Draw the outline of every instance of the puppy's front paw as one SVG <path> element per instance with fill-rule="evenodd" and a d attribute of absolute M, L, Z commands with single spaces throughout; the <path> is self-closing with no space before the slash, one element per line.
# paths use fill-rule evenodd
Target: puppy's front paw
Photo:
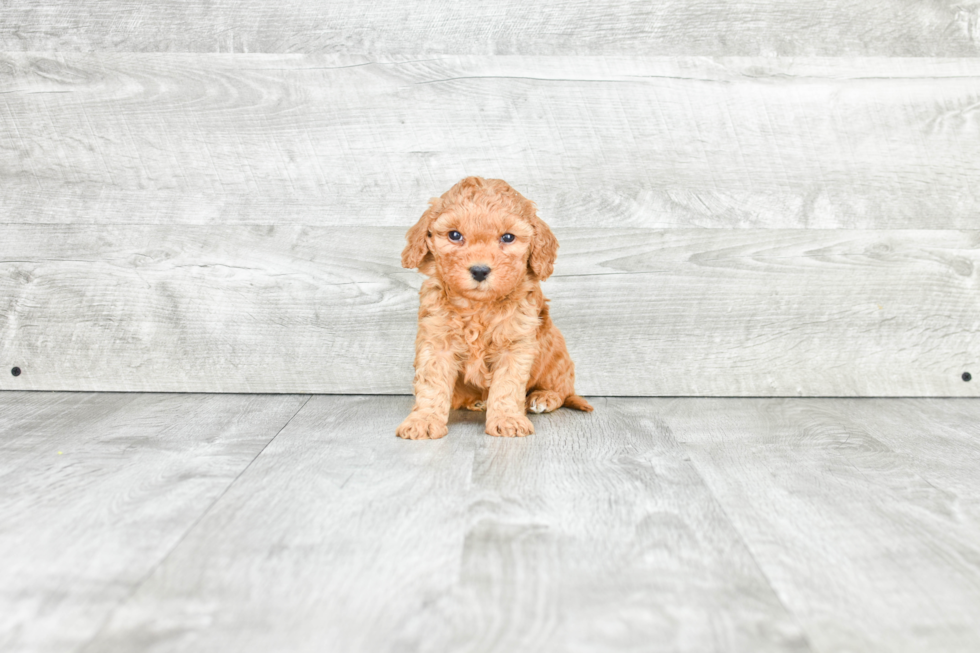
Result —
<path fill-rule="evenodd" d="M 526 402 L 527 410 L 536 414 L 551 412 L 562 406 L 562 397 L 556 392 L 545 390 L 537 390 L 528 395 Z"/>
<path fill-rule="evenodd" d="M 398 427 L 395 433 L 401 438 L 417 440 L 418 439 L 438 439 L 444 437 L 448 432 L 448 425 L 430 416 L 412 412 Z"/>
<path fill-rule="evenodd" d="M 534 428 L 531 422 L 523 415 L 506 415 L 487 419 L 486 428 L 486 433 L 493 436 L 510 437 L 522 437 L 534 433 Z"/>

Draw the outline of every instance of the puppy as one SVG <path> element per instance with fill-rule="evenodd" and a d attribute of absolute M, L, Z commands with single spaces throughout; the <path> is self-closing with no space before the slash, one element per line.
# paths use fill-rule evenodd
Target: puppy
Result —
<path fill-rule="evenodd" d="M 397 436 L 409 439 L 434 439 L 446 436 L 450 408 L 486 411 L 486 433 L 496 436 L 524 436 L 535 432 L 525 412 L 549 412 L 563 406 L 591 412 L 592 406 L 574 392 L 574 368 L 562 336 L 549 317 L 548 305 L 539 284 L 551 275 L 559 244 L 547 225 L 537 217 L 535 205 L 502 180 L 466 177 L 439 198 L 430 199 L 430 207 L 406 235 L 408 243 L 402 254 L 402 267 L 415 268 L 428 277 L 421 286 L 414 383 L 415 404 L 409 416 L 397 428 Z"/>

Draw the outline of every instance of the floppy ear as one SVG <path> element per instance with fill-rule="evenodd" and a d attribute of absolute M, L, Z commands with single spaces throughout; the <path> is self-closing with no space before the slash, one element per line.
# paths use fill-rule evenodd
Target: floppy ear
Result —
<path fill-rule="evenodd" d="M 535 213 L 531 222 L 534 229 L 534 237 L 531 244 L 531 249 L 528 264 L 530 268 L 539 280 L 545 280 L 552 274 L 559 244 L 556 238 L 550 229 Z"/>
<path fill-rule="evenodd" d="M 427 245 L 427 237 L 429 233 L 429 226 L 438 213 L 441 203 L 440 198 L 432 198 L 429 202 L 430 206 L 423 214 L 417 223 L 409 229 L 406 235 L 407 244 L 402 253 L 402 266 L 409 269 L 417 268 L 428 258 L 432 256 Z"/>

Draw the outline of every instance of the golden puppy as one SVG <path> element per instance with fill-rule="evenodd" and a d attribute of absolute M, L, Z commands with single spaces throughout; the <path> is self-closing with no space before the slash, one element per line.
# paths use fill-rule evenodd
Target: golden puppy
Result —
<path fill-rule="evenodd" d="M 407 233 L 407 245 L 402 254 L 402 267 L 415 268 L 429 277 L 422 285 L 416 346 L 413 410 L 397 429 L 397 436 L 410 439 L 434 439 L 446 436 L 450 408 L 486 410 L 486 433 L 497 436 L 525 436 L 535 431 L 525 412 L 549 412 L 564 406 L 592 412 L 592 405 L 574 393 L 574 367 L 561 334 L 550 318 L 547 303 L 538 283 L 551 275 L 559 244 L 547 225 L 537 217 L 535 205 L 503 181 L 468 176 L 438 198 L 430 199 L 430 207 Z"/>

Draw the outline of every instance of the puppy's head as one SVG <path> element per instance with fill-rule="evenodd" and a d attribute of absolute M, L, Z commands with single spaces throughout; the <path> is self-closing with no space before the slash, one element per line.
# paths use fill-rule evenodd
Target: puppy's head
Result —
<path fill-rule="evenodd" d="M 418 268 L 421 273 L 441 278 L 456 293 L 473 300 L 491 300 L 508 295 L 527 277 L 542 281 L 551 275 L 559 244 L 546 224 L 538 218 L 534 204 L 502 180 L 468 177 L 459 182 L 439 198 L 431 199 L 429 208 L 407 234 L 408 244 L 402 254 L 402 265 L 407 268 Z"/>

